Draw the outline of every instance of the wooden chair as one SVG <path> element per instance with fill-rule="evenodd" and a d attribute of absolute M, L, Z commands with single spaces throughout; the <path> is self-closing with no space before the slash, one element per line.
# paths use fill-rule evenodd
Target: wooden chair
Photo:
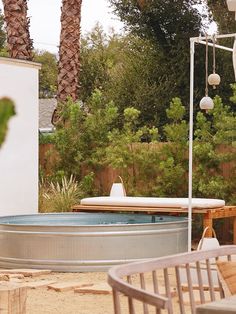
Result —
<path fill-rule="evenodd" d="M 223 288 L 218 280 L 217 287 L 213 281 L 213 271 L 215 271 L 215 263 L 219 260 L 232 260 L 232 255 L 236 255 L 236 246 L 233 245 L 229 246 L 222 246 L 219 248 L 211 250 L 197 251 L 148 260 L 116 266 L 111 268 L 108 273 L 108 282 L 111 286 L 113 291 L 114 313 L 119 314 L 127 313 L 132 314 L 157 314 L 162 313 L 175 314 L 196 313 L 196 308 L 198 304 L 202 304 L 224 298 Z M 181 281 L 180 270 L 184 268 L 186 272 L 187 283 L 188 287 L 187 291 L 182 291 L 183 284 Z M 194 288 L 191 269 L 192 265 L 195 265 L 198 282 L 198 290 Z M 203 274 L 202 264 L 206 265 L 204 271 L 207 272 L 208 281 L 207 288 L 203 282 Z M 162 245 L 169 245 L 164 243 Z"/>

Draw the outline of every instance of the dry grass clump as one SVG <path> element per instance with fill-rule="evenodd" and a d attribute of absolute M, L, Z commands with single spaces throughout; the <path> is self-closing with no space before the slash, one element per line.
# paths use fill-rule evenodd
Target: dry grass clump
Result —
<path fill-rule="evenodd" d="M 72 175 L 68 178 L 64 176 L 60 181 L 54 182 L 44 182 L 43 179 L 40 184 L 39 201 L 39 212 L 66 212 L 71 211 L 71 207 L 75 204 L 79 202 L 81 194 L 80 187 L 78 183 Z"/>

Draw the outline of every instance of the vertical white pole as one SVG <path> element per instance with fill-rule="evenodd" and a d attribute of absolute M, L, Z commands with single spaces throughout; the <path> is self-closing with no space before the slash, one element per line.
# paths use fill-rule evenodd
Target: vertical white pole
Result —
<path fill-rule="evenodd" d="M 190 101 L 189 122 L 189 167 L 188 188 L 188 249 L 189 253 L 191 251 L 192 229 L 192 179 L 193 157 L 193 113 L 194 81 L 194 52 L 195 48 L 194 45 L 195 44 L 194 39 L 191 38 L 190 41 Z"/>

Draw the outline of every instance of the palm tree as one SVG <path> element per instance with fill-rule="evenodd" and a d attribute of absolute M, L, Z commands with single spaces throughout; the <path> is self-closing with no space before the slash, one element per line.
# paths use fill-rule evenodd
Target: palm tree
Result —
<path fill-rule="evenodd" d="M 141 9 L 142 10 L 146 4 L 146 0 L 137 0 L 137 2 L 139 9 Z"/>
<path fill-rule="evenodd" d="M 57 98 L 58 102 L 65 102 L 69 95 L 75 102 L 78 98 L 79 82 L 80 60 L 80 33 L 81 11 L 82 0 L 62 0 L 61 21 L 61 28 L 60 41 L 59 56 L 58 83 Z"/>
<path fill-rule="evenodd" d="M 27 4 L 27 0 L 3 0 L 4 10 L 4 18 L 6 23 L 7 39 L 8 49 L 10 53 L 10 57 L 15 58 L 27 60 L 32 60 L 32 53 L 33 43 L 30 38 L 29 29 L 29 18 L 27 18 L 27 11 L 28 9 Z"/>

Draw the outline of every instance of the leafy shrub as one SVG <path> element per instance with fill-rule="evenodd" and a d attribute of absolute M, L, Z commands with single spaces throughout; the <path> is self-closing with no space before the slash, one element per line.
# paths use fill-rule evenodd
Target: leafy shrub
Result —
<path fill-rule="evenodd" d="M 152 147 L 152 145 L 157 143 L 158 137 L 158 128 L 138 127 L 139 121 L 140 111 L 132 107 L 124 109 L 124 125 L 122 129 L 115 128 L 108 134 L 109 142 L 105 150 L 106 154 L 106 163 L 114 168 L 119 170 L 121 175 L 124 179 L 127 191 L 131 195 L 136 195 L 142 193 L 143 196 L 150 191 L 150 183 L 152 183 L 156 176 L 156 171 L 158 163 L 157 161 L 158 157 L 158 150 Z M 143 140 L 150 142 L 148 143 L 142 143 Z"/>
<path fill-rule="evenodd" d="M 235 113 L 231 110 L 229 106 L 224 105 L 220 97 L 216 96 L 214 99 L 214 109 L 205 114 L 201 111 L 197 115 L 195 130 L 194 150 L 193 151 L 194 161 L 193 184 L 194 193 L 195 197 L 221 198 L 226 200 L 228 204 L 233 202 L 235 195 L 235 173 L 236 151 L 234 147 L 234 143 L 236 139 L 236 118 Z M 224 177 L 222 165 L 225 163 L 231 163 L 235 165 L 228 177 Z M 223 145 L 227 145 L 228 150 L 225 150 Z"/>
<path fill-rule="evenodd" d="M 39 133 L 39 144 L 49 144 L 53 143 L 53 139 L 54 135 L 53 133 Z"/>
<path fill-rule="evenodd" d="M 69 99 L 61 108 L 60 116 L 63 123 L 58 126 L 53 138 L 55 146 L 59 155 L 59 161 L 56 166 L 56 170 L 63 170 L 68 177 L 71 173 L 79 180 L 81 180 L 83 176 L 83 169 L 86 169 L 87 173 L 92 172 L 102 164 L 104 159 L 104 151 L 107 144 L 109 131 L 113 128 L 114 122 L 117 116 L 117 109 L 113 103 L 105 101 L 100 91 L 96 90 L 92 95 L 85 108 L 81 103 L 73 103 L 73 101 Z"/>
<path fill-rule="evenodd" d="M 15 115 L 15 111 L 13 101 L 8 98 L 4 98 L 0 99 L 0 148 L 4 141 L 7 131 L 8 126 L 8 122 L 11 117 Z"/>

